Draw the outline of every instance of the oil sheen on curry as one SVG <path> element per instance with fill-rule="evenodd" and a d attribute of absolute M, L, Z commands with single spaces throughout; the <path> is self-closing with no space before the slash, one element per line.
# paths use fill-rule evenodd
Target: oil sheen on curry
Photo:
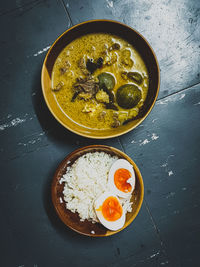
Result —
<path fill-rule="evenodd" d="M 87 128 L 98 129 L 104 130 L 118 127 L 138 118 L 148 91 L 148 73 L 144 62 L 139 54 L 132 45 L 119 37 L 110 34 L 100 33 L 86 35 L 76 39 L 66 46 L 59 55 L 53 67 L 52 80 L 52 90 L 61 109 L 68 117 L 76 123 Z"/>

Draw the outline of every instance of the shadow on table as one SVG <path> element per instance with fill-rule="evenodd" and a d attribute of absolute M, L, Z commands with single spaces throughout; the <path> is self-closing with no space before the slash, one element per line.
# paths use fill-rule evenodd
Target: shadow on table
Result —
<path fill-rule="evenodd" d="M 109 140 L 95 140 L 79 136 L 69 131 L 59 124 L 50 112 L 44 100 L 43 96 L 40 81 L 40 77 L 41 73 L 39 70 L 35 75 L 34 83 L 32 93 L 35 93 L 35 97 L 33 99 L 33 104 L 37 117 L 42 128 L 50 142 L 55 144 L 55 147 L 62 147 L 66 148 L 66 153 L 73 150 L 77 149 L 78 147 L 90 145 L 95 144 L 105 144 L 109 142 Z M 70 238 L 78 240 L 79 242 L 83 241 L 85 243 L 88 239 L 88 241 L 93 240 L 94 243 L 98 240 L 91 237 L 83 236 L 73 231 L 63 224 L 64 223 L 60 220 L 55 211 L 51 199 L 51 186 L 52 178 L 57 167 L 60 162 L 55 162 L 51 169 L 47 178 L 43 186 L 43 203 L 47 214 L 52 225 L 63 238 L 68 240 Z M 119 142 L 115 139 L 112 139 L 114 143 Z"/>
<path fill-rule="evenodd" d="M 41 82 L 41 72 L 39 69 L 38 71 L 35 75 L 34 83 L 32 91 L 32 93 L 34 92 L 35 93 L 35 97 L 33 99 L 33 103 L 34 109 L 40 124 L 43 130 L 46 134 L 48 138 L 52 141 L 56 143 L 66 143 L 70 144 L 73 142 L 75 143 L 77 140 L 77 136 L 63 127 L 63 126 L 58 123 L 49 110 L 46 104 L 42 93 Z"/>

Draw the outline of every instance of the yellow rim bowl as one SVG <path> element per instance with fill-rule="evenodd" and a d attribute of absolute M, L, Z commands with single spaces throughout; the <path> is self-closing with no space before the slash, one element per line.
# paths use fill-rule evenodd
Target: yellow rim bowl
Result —
<path fill-rule="evenodd" d="M 160 74 L 158 62 L 154 52 L 150 45 L 142 35 L 131 27 L 116 21 L 108 20 L 91 20 L 73 26 L 58 37 L 49 50 L 45 58 L 42 68 L 41 78 L 42 90 L 45 101 L 49 109 L 58 122 L 62 124 L 67 129 L 79 135 L 96 139 L 105 139 L 119 136 L 130 131 L 136 127 L 148 116 L 154 105 L 158 95 L 160 84 Z M 89 129 L 83 126 L 79 125 L 68 117 L 60 108 L 51 89 L 52 70 L 57 57 L 64 48 L 75 39 L 81 36 L 91 33 L 96 33 L 98 32 L 102 32 L 116 35 L 128 41 L 139 52 L 145 63 L 149 74 L 149 87 L 147 97 L 144 103 L 144 107 L 141 114 L 141 117 L 117 128 L 103 130 Z"/>

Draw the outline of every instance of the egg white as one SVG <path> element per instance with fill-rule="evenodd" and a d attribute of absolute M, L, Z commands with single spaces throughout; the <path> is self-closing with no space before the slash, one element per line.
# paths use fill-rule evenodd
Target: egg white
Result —
<path fill-rule="evenodd" d="M 108 184 L 111 191 L 115 194 L 120 197 L 125 198 L 129 197 L 131 193 L 132 193 L 135 188 L 135 173 L 133 167 L 127 160 L 123 159 L 118 159 L 120 160 L 116 160 L 111 167 L 110 172 L 109 170 L 108 180 Z M 131 177 L 130 177 L 127 182 L 130 183 L 130 184 L 132 187 L 131 191 L 126 193 L 122 191 L 117 188 L 114 182 L 114 175 L 117 170 L 122 168 L 126 169 L 131 173 Z"/>
<path fill-rule="evenodd" d="M 118 230 L 123 227 L 123 226 L 125 223 L 125 214 L 123 208 L 122 206 L 122 215 L 118 220 L 114 221 L 107 221 L 104 217 L 101 210 L 97 210 L 103 205 L 103 202 L 109 197 L 116 197 L 118 200 L 120 204 L 121 204 L 117 196 L 111 192 L 105 192 L 95 201 L 94 206 L 96 213 L 97 216 L 101 224 L 105 226 L 108 229 L 114 231 Z"/>

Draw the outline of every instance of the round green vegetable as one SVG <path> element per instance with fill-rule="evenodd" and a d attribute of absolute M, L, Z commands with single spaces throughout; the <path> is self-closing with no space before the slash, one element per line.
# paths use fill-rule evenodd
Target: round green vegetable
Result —
<path fill-rule="evenodd" d="M 108 90 L 112 90 L 114 88 L 115 84 L 115 78 L 110 74 L 105 72 L 98 75 L 99 84 L 99 87 L 102 88 L 106 87 Z"/>
<path fill-rule="evenodd" d="M 132 84 L 126 84 L 122 86 L 117 90 L 116 97 L 116 99 L 119 106 L 126 109 L 130 109 L 137 105 L 138 103 L 141 99 L 142 95 L 141 91 L 136 85 Z"/>

